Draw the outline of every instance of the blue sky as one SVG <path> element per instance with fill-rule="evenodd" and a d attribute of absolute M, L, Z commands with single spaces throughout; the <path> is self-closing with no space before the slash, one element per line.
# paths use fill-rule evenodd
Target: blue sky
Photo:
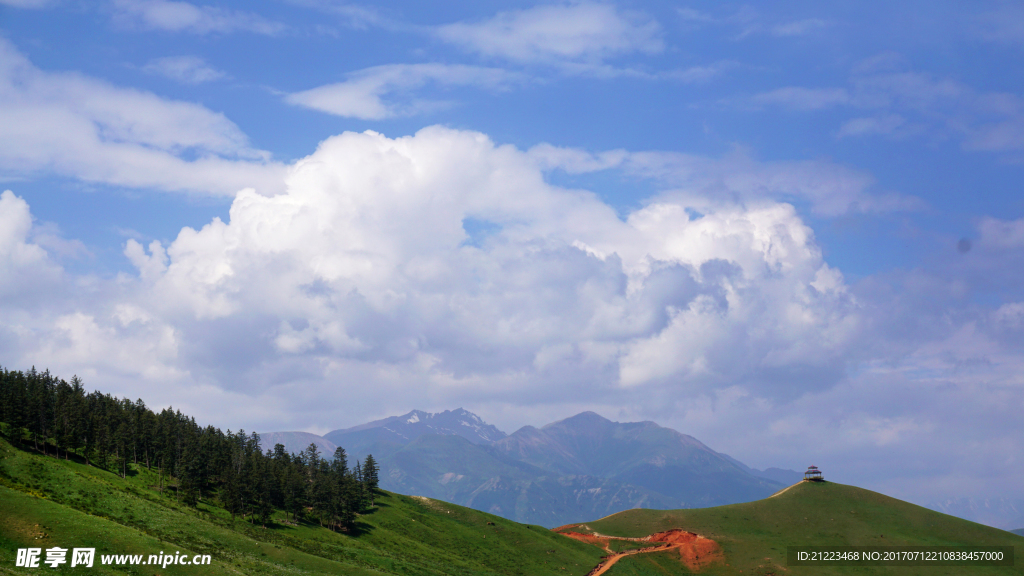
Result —
<path fill-rule="evenodd" d="M 957 497 L 1023 497 L 1024 193 L 1024 76 L 1024 9 L 1015 3 L 638 2 L 367 4 L 306 0 L 249 3 L 148 1 L 0 0 L 0 191 L 0 325 L 0 359 L 6 367 L 45 366 L 104 390 L 177 407 L 224 428 L 325 431 L 411 410 L 466 407 L 507 431 L 591 409 L 617 420 L 651 419 L 695 436 L 753 466 L 801 468 L 810 460 L 852 482 L 919 502 Z"/>

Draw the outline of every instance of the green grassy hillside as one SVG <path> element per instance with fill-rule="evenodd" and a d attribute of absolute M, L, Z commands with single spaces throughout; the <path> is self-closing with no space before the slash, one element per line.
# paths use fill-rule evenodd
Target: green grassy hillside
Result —
<path fill-rule="evenodd" d="M 162 552 L 212 555 L 211 566 L 172 566 L 159 573 L 212 574 L 492 575 L 587 574 L 603 553 L 597 548 L 559 536 L 539 526 L 521 525 L 492 515 L 434 500 L 381 493 L 372 512 L 360 516 L 352 534 L 332 532 L 314 522 L 288 523 L 286 514 L 278 512 L 266 527 L 233 518 L 206 498 L 195 509 L 176 503 L 172 491 L 158 489 L 159 477 L 145 468 L 134 467 L 127 479 L 94 467 L 23 450 L 0 438 L 0 573 L 23 574 L 29 571 L 15 567 L 15 550 L 28 547 L 96 547 L 98 564 L 88 573 L 153 574 L 153 567 L 99 567 L 99 554 L 157 554 Z M 46 573 L 82 573 L 82 569 L 63 566 L 56 570 L 42 566 Z"/>
<path fill-rule="evenodd" d="M 674 528 L 695 532 L 718 542 L 725 556 L 724 562 L 706 569 L 702 573 L 714 575 L 750 574 L 825 575 L 833 574 L 952 575 L 978 574 L 991 575 L 1024 575 L 1024 539 L 1011 533 L 953 517 L 860 488 L 829 482 L 803 482 L 773 497 L 753 502 L 710 508 L 667 511 L 631 509 L 572 529 L 622 537 L 640 537 Z M 812 567 L 786 565 L 787 545 L 857 545 L 890 546 L 913 545 L 996 545 L 1016 547 L 1016 562 L 1014 567 Z M 612 576 L 668 575 L 689 573 L 667 552 L 625 558 L 606 573 Z"/>

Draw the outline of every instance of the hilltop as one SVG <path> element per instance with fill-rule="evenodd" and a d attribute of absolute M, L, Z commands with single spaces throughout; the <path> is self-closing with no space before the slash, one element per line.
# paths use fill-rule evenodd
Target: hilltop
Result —
<path fill-rule="evenodd" d="M 1024 539 L 1008 532 L 940 513 L 868 490 L 830 482 L 801 482 L 775 496 L 753 502 L 699 509 L 671 510 L 630 510 L 582 524 L 558 528 L 585 534 L 637 538 L 673 530 L 685 530 L 715 542 L 721 547 L 723 559 L 701 571 L 709 575 L 755 574 L 820 575 L 839 574 L 897 574 L 901 575 L 964 574 L 1023 574 L 1022 563 L 1018 558 L 1014 567 L 967 568 L 963 567 L 817 567 L 787 566 L 786 547 L 798 545 L 1007 545 L 1024 551 Z M 612 576 L 651 574 L 686 574 L 677 558 L 666 552 L 625 557 L 606 573 Z"/>

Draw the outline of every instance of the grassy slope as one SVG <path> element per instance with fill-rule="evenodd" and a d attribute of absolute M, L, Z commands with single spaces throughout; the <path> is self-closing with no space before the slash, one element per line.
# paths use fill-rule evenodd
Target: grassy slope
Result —
<path fill-rule="evenodd" d="M 588 529 L 607 535 L 637 537 L 674 528 L 686 529 L 717 541 L 722 547 L 727 565 L 717 565 L 702 571 L 707 574 L 786 574 L 795 575 L 861 574 L 926 575 L 953 574 L 1024 575 L 1024 539 L 1007 532 L 946 515 L 863 489 L 829 482 L 802 483 L 775 497 L 748 503 L 709 508 L 667 511 L 647 510 L 625 511 L 585 525 Z M 1016 547 L 1015 567 L 786 567 L 786 547 L 798 545 L 969 545 L 1011 545 Z M 635 576 L 684 574 L 689 573 L 668 552 L 624 558 L 607 573 L 612 576 Z"/>
<path fill-rule="evenodd" d="M 306 522 L 297 526 L 274 523 L 265 528 L 235 519 L 206 500 L 195 509 L 177 505 L 171 497 L 153 488 L 159 477 L 142 467 L 126 480 L 100 469 L 20 450 L 0 438 L 0 573 L 24 573 L 14 567 L 14 551 L 22 547 L 97 547 L 97 553 L 157 554 L 161 551 L 212 554 L 213 566 L 167 568 L 168 573 L 197 574 L 313 574 L 504 575 L 585 574 L 600 560 L 601 550 L 551 533 L 542 527 L 521 525 L 502 518 L 442 502 L 387 493 L 380 497 L 373 512 L 360 516 L 357 534 L 339 534 Z M 153 569 L 104 569 L 96 566 L 94 573 L 153 573 Z"/>

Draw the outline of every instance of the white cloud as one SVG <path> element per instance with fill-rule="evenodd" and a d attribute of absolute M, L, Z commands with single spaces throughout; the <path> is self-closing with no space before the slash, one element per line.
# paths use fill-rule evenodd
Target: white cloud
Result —
<path fill-rule="evenodd" d="M 176 56 L 154 59 L 147 63 L 142 69 L 147 72 L 160 75 L 182 83 L 195 84 L 221 79 L 226 77 L 225 73 L 210 66 L 202 58 L 194 56 Z"/>
<path fill-rule="evenodd" d="M 987 217 L 979 221 L 978 228 L 983 245 L 999 248 L 1024 248 L 1024 218 L 1012 221 L 1008 221 Z"/>
<path fill-rule="evenodd" d="M 736 382 L 764 367 L 811 363 L 813 358 L 828 365 L 857 331 L 856 304 L 846 292 L 841 274 L 824 265 L 809 228 L 802 223 L 790 205 L 770 204 L 756 208 L 719 210 L 691 222 L 683 205 L 653 204 L 631 215 L 628 222 L 662 244 L 645 256 L 653 260 L 687 263 L 705 280 L 719 276 L 721 294 L 701 294 L 684 307 L 672 307 L 668 324 L 659 334 L 631 341 L 619 365 L 623 385 L 640 384 L 657 379 Z M 737 348 L 743 349 L 742 360 L 734 353 Z"/>
<path fill-rule="evenodd" d="M 446 401 L 561 405 L 578 402 L 574 386 L 585 386 L 596 400 L 620 398 L 624 387 L 691 393 L 701 387 L 728 385 L 733 378 L 821 363 L 841 355 L 856 331 L 856 304 L 846 294 L 841 276 L 825 264 L 810 232 L 790 206 L 765 198 L 702 207 L 703 216 L 689 209 L 685 198 L 664 197 L 623 219 L 591 193 L 546 184 L 542 171 L 575 155 L 579 169 L 622 164 L 624 151 L 584 158 L 576 151 L 551 148 L 547 154 L 494 145 L 485 135 L 432 127 L 405 138 L 389 139 L 373 132 L 332 137 L 290 170 L 285 194 L 267 198 L 246 190 L 236 196 L 227 222 L 215 219 L 198 231 L 186 227 L 171 244 L 126 242 L 125 254 L 140 274 L 57 299 L 27 315 L 18 329 L 10 313 L 0 327 L 0 340 L 14 338 L 10 358 L 87 376 L 136 398 L 159 383 L 161 399 L 206 385 L 243 407 L 262 402 L 264 408 L 243 417 L 209 413 L 223 426 L 253 425 L 253 417 L 279 423 L 295 418 L 331 420 L 325 409 L 341 393 L 355 410 L 394 410 Z M 691 340 L 687 356 L 643 367 L 645 354 Z M 357 378 L 393 399 L 381 405 L 378 397 L 325 384 Z M 21 202 L 18 238 L 26 238 L 27 207 Z M 793 384 L 816 389 L 830 380 Z"/>
<path fill-rule="evenodd" d="M 199 6 L 186 2 L 166 0 L 114 0 L 115 18 L 122 25 L 175 32 L 189 32 L 198 34 L 227 33 L 238 31 L 251 32 L 268 35 L 275 35 L 285 31 L 285 26 L 252 13 L 222 9 L 208 6 Z"/>
<path fill-rule="evenodd" d="M 611 57 L 638 52 L 657 53 L 664 49 L 660 27 L 656 22 L 641 14 L 619 11 L 611 4 L 583 2 L 581 3 L 543 5 L 524 10 L 503 12 L 486 21 L 472 23 L 462 22 L 441 26 L 436 33 L 440 39 L 488 57 L 498 57 L 520 62 L 551 62 L 572 61 L 599 62 Z"/>
<path fill-rule="evenodd" d="M 8 304 L 17 297 L 23 297 L 60 280 L 62 272 L 59 266 L 52 262 L 46 250 L 31 239 L 33 224 L 28 204 L 8 189 L 0 193 L 0 299 L 8 300 Z"/>
<path fill-rule="evenodd" d="M 447 106 L 446 102 L 418 99 L 411 95 L 411 91 L 432 84 L 444 88 L 470 86 L 491 90 L 501 90 L 522 79 L 519 75 L 501 69 L 461 65 L 433 64 L 398 64 L 372 67 L 354 73 L 345 81 L 290 94 L 285 98 L 286 102 L 337 115 L 365 119 L 380 119 L 398 116 L 410 116 Z"/>
<path fill-rule="evenodd" d="M 668 199 L 644 208 L 623 221 L 593 195 L 546 185 L 534 155 L 491 143 L 484 135 L 434 127 L 395 141 L 374 133 L 346 134 L 329 139 L 292 169 L 286 194 L 267 198 L 245 190 L 234 199 L 229 223 L 215 220 L 200 230 L 185 229 L 167 248 L 154 241 L 148 251 L 131 239 L 125 249 L 155 303 L 187 326 L 246 317 L 267 318 L 263 337 L 273 363 L 324 357 L 347 363 L 381 363 L 444 387 L 482 386 L 483 379 L 505 376 L 505 389 L 480 388 L 484 394 L 535 393 L 537 383 L 556 381 L 581 358 L 589 374 L 605 374 L 603 386 L 643 385 L 671 376 L 687 378 L 691 368 L 674 363 L 646 373 L 637 369 L 651 349 L 683 336 L 694 340 L 689 352 L 702 357 L 702 378 L 724 378 L 782 364 L 820 363 L 842 350 L 848 337 L 851 307 L 840 276 L 825 265 L 809 231 L 788 205 L 765 201 L 754 209 L 731 205 L 699 218 Z M 476 244 L 468 244 L 467 220 L 491 222 L 494 230 Z M 730 345 L 738 333 L 751 334 L 739 351 Z"/>
<path fill-rule="evenodd" d="M 227 117 L 196 104 L 167 100 L 148 92 L 117 87 L 79 74 L 45 72 L 36 68 L 7 42 L 0 39 L 0 168 L 15 175 L 43 169 L 84 180 L 125 186 L 229 195 L 246 186 L 258 186 L 262 193 L 274 193 L 281 187 L 284 167 L 269 160 L 269 154 L 249 147 L 246 136 Z"/>

